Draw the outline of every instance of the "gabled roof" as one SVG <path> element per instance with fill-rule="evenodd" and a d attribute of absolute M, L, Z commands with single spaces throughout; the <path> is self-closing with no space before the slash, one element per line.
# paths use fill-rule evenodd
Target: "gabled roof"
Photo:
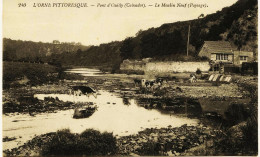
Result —
<path fill-rule="evenodd" d="M 227 41 L 205 41 L 204 43 L 206 47 L 207 47 L 209 52 L 214 53 L 233 53 L 232 48 L 229 42 Z"/>

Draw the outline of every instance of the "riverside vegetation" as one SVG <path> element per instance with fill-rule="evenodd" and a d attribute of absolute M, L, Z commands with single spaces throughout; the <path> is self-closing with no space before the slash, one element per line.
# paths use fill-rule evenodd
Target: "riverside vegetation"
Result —
<path fill-rule="evenodd" d="M 79 134 L 72 133 L 67 129 L 36 136 L 21 146 L 8 150 L 4 150 L 4 154 L 8 156 L 21 155 L 19 156 L 50 155 L 60 155 L 64 153 L 72 155 L 177 155 L 257 155 L 257 90 L 257 80 L 255 76 L 236 76 L 231 84 L 222 84 L 215 85 L 202 79 L 196 83 L 188 83 L 188 78 L 176 76 L 155 91 L 150 89 L 141 88 L 134 86 L 134 79 L 139 78 L 144 76 L 117 74 L 107 74 L 100 77 L 85 77 L 83 81 L 87 82 L 88 85 L 98 90 L 105 90 L 122 95 L 124 104 L 129 105 L 128 98 L 135 98 L 142 108 L 143 107 L 149 110 L 154 109 L 159 110 L 163 113 L 173 111 L 175 115 L 186 113 L 192 117 L 194 116 L 200 118 L 200 124 L 193 126 L 184 125 L 180 127 L 154 128 L 148 128 L 136 134 L 127 136 L 117 136 L 112 133 L 103 133 L 93 130 L 87 130 Z M 61 110 L 74 109 L 76 104 L 71 102 L 64 102 L 56 98 L 46 98 L 42 100 L 32 97 L 33 94 L 40 93 L 68 93 L 68 87 L 73 84 L 77 77 L 80 81 L 82 77 L 74 74 L 69 75 L 65 74 L 62 76 L 68 76 L 74 79 L 68 80 L 64 79 L 60 80 L 57 75 L 51 80 L 39 77 L 39 78 L 45 80 L 30 84 L 30 75 L 31 71 L 25 71 L 22 67 L 27 68 L 28 65 L 17 68 L 18 76 L 26 76 L 28 81 L 20 81 L 25 78 L 16 77 L 12 80 L 7 81 L 9 88 L 4 89 L 3 94 L 3 113 L 10 116 L 14 113 L 35 115 L 46 112 L 55 112 Z M 198 99 L 207 97 L 208 99 L 226 101 L 233 98 L 238 99 L 249 98 L 252 100 L 245 104 L 235 103 L 228 108 L 225 114 L 229 119 L 222 119 L 220 115 L 212 113 L 195 112 L 198 108 L 199 103 Z M 43 77 L 47 77 L 53 73 L 57 73 L 56 69 L 52 66 L 38 65 L 34 67 L 37 72 L 40 68 L 45 70 L 50 69 Z M 3 137 L 5 142 L 11 141 L 18 137 Z M 12 86 L 14 81 L 20 86 Z M 11 70 L 6 68 L 13 66 L 6 66 L 3 70 Z M 205 89 L 203 93 L 201 90 L 201 85 Z M 30 63 L 17 63 L 20 65 Z M 9 63 L 13 65 L 16 63 Z"/>
<path fill-rule="evenodd" d="M 103 90 L 122 96 L 124 105 L 130 105 L 129 99 L 134 99 L 140 107 L 150 110 L 157 110 L 164 114 L 171 114 L 190 118 L 194 117 L 200 122 L 193 126 L 184 125 L 179 127 L 147 128 L 133 135 L 119 137 L 111 133 L 101 132 L 94 130 L 87 130 L 81 133 L 73 133 L 67 129 L 36 136 L 14 148 L 4 150 L 4 155 L 9 156 L 72 155 L 177 155 L 257 155 L 258 141 L 257 121 L 258 99 L 257 76 L 243 76 L 235 75 L 230 84 L 207 82 L 207 76 L 201 77 L 199 81 L 192 84 L 188 82 L 187 74 L 172 74 L 168 76 L 168 82 L 155 90 L 150 88 L 148 89 L 135 86 L 134 79 L 140 79 L 145 77 L 142 72 L 135 73 L 140 75 L 108 74 L 97 77 L 84 77 L 79 75 L 64 73 L 66 68 L 77 66 L 97 66 L 112 73 L 119 72 L 120 63 L 125 59 L 140 59 L 148 57 L 162 61 L 171 60 L 184 61 L 205 60 L 198 57 L 197 53 L 204 41 L 209 40 L 213 41 L 220 40 L 228 41 L 240 50 L 253 51 L 257 56 L 257 0 L 240 0 L 233 5 L 215 13 L 208 15 L 203 18 L 187 21 L 164 24 L 159 27 L 137 32 L 135 37 L 131 37 L 121 41 L 115 41 L 97 46 L 85 46 L 73 43 L 46 43 L 5 39 L 3 41 L 3 116 L 28 115 L 32 117 L 49 112 L 72 109 L 79 105 L 72 102 L 59 100 L 58 98 L 48 98 L 41 100 L 34 97 L 35 94 L 67 94 L 70 86 L 81 84 L 90 86 L 98 90 Z M 186 58 L 186 42 L 189 24 L 191 28 L 189 51 L 190 56 Z M 4 136 L 3 140 L 4 144 L 21 138 Z M 204 101 L 215 102 L 209 105 L 202 105 Z M 218 108 L 217 102 L 227 107 Z M 11 122 L 18 124 L 19 120 Z M 250 100 L 244 102 L 244 98 Z M 91 101 L 86 105 L 92 105 Z"/>

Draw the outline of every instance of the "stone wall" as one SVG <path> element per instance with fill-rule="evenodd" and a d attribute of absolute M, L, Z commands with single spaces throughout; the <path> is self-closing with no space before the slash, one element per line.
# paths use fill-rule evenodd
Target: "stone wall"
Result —
<path fill-rule="evenodd" d="M 134 60 L 133 61 L 129 60 L 124 60 L 122 64 L 120 66 L 120 70 L 131 70 L 140 71 L 144 71 L 146 62 L 142 61 L 138 61 Z"/>
<path fill-rule="evenodd" d="M 171 61 L 165 62 L 151 62 L 137 61 L 133 61 L 125 60 L 120 66 L 120 70 L 130 70 L 143 71 L 147 74 L 156 73 L 164 73 L 183 72 L 196 72 L 198 68 L 199 69 L 203 72 L 205 72 L 209 71 L 210 67 L 210 64 L 207 62 L 169 62 Z"/>
<path fill-rule="evenodd" d="M 203 72 L 205 72 L 209 71 L 210 67 L 210 64 L 207 62 L 150 62 L 146 64 L 145 69 L 145 73 L 163 73 L 168 72 L 166 73 L 173 72 L 196 72 L 198 68 L 199 69 Z"/>

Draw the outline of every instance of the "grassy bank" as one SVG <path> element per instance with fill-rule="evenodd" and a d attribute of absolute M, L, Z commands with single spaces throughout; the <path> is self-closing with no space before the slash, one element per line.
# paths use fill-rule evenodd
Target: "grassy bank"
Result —
<path fill-rule="evenodd" d="M 83 78 L 78 75 L 72 74 L 67 74 L 63 72 L 64 69 L 50 65 L 46 64 L 31 63 L 15 62 L 3 62 L 3 88 L 5 89 L 13 87 L 18 87 L 26 85 L 32 85 L 30 86 L 40 85 L 46 83 L 58 81 L 61 79 L 81 79 Z"/>

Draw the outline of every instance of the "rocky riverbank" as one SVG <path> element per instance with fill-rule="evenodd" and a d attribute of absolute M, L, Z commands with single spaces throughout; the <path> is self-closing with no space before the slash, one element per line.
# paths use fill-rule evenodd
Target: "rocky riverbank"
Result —
<path fill-rule="evenodd" d="M 218 134 L 222 132 L 219 130 L 215 130 L 211 128 L 202 125 L 194 126 L 190 126 L 184 125 L 180 127 L 174 128 L 170 126 L 167 128 L 159 128 L 161 129 L 154 128 L 146 129 L 140 132 L 136 135 L 122 137 L 118 139 L 119 155 L 131 155 L 135 154 L 140 155 L 156 155 L 163 156 L 167 155 L 172 156 L 178 156 L 180 155 L 190 148 L 198 146 L 202 144 L 207 143 L 207 147 L 213 147 L 212 137 L 213 138 Z"/>
<path fill-rule="evenodd" d="M 55 84 L 48 84 L 32 87 L 30 86 L 6 90 L 3 93 L 3 113 L 7 114 L 16 112 L 33 115 L 45 112 L 55 112 L 59 110 L 65 110 L 75 108 L 75 104 L 71 102 L 64 102 L 56 98 L 47 98 L 43 100 L 39 100 L 33 97 L 34 94 L 67 94 L 70 86 L 79 85 L 86 85 L 92 87 L 97 90 L 107 90 L 123 98 L 123 103 L 127 105 L 130 99 L 134 98 L 137 104 L 147 109 L 153 109 L 162 110 L 163 113 L 187 116 L 195 116 L 196 118 L 207 117 L 204 119 L 215 117 L 220 119 L 220 124 L 218 129 L 213 129 L 207 125 L 189 126 L 183 126 L 176 128 L 169 127 L 167 128 L 148 128 L 135 135 L 120 137 L 117 138 L 118 155 L 125 155 L 192 155 L 196 154 L 195 152 L 199 151 L 198 155 L 224 155 L 213 149 L 218 148 L 222 150 L 223 148 L 216 144 L 218 140 L 223 141 L 228 138 L 224 129 L 223 131 L 223 123 L 230 122 L 223 118 L 228 116 L 239 121 L 232 121 L 232 125 L 225 129 L 244 121 L 250 116 L 251 109 L 249 101 L 241 100 L 245 98 L 253 98 L 257 103 L 257 97 L 252 97 L 252 92 L 257 93 L 256 81 L 255 77 L 247 77 L 249 78 L 239 77 L 234 79 L 232 83 L 215 83 L 204 80 L 200 80 L 194 83 L 189 83 L 186 79 L 169 80 L 159 87 L 155 88 L 144 88 L 134 84 L 134 79 L 137 77 L 122 75 L 116 75 L 116 77 L 109 76 L 98 77 L 86 77 L 83 81 L 63 80 Z M 6 155 L 40 155 L 37 145 L 47 139 L 49 134 L 45 134 L 35 138 L 37 142 L 29 142 L 22 146 L 14 149 L 5 151 Z M 201 99 L 210 99 L 214 102 L 227 102 L 231 99 L 235 99 L 239 100 L 233 105 L 227 104 L 221 107 L 224 110 L 219 113 L 218 108 L 212 109 L 208 104 L 199 104 L 204 102 L 198 101 Z M 243 140 L 247 135 L 240 129 L 239 131 L 235 130 L 229 132 L 243 134 L 243 139 L 237 136 L 232 137 L 229 141 L 236 140 Z M 222 152 L 233 151 L 233 154 L 239 155 L 240 151 L 231 149 L 222 151 Z M 251 128 L 250 122 L 246 122 L 243 128 Z M 12 137 L 5 137 L 4 141 L 12 140 Z M 235 143 L 222 144 L 230 146 Z M 88 103 L 92 106 L 92 101 Z M 239 119 L 241 116 L 242 112 L 242 119 Z M 208 151 L 202 151 L 203 149 Z"/>
<path fill-rule="evenodd" d="M 66 102 L 59 100 L 59 98 L 58 97 L 54 98 L 50 97 L 45 97 L 44 100 L 40 100 L 32 95 L 21 95 L 21 96 L 13 98 L 6 98 L 6 96 L 3 100 L 3 114 L 7 115 L 12 113 L 27 114 L 34 116 L 37 114 L 42 113 L 51 113 L 63 110 L 75 109 L 77 107 L 87 106 L 95 104 L 93 102 L 77 103 L 75 103 L 67 101 Z"/>
<path fill-rule="evenodd" d="M 213 147 L 212 137 L 213 139 L 217 134 L 222 133 L 218 130 L 215 130 L 201 125 L 195 126 L 190 126 L 184 125 L 177 128 L 173 128 L 170 126 L 167 128 L 154 128 L 146 129 L 142 131 L 135 135 L 121 137 L 117 138 L 116 142 L 117 150 L 116 154 L 119 155 L 163 155 L 178 156 L 180 155 L 190 148 L 198 146 L 205 143 L 207 144 L 207 147 Z M 10 156 L 27 156 L 42 155 L 43 150 L 46 146 L 46 144 L 50 143 L 56 134 L 57 133 L 49 133 L 43 135 L 37 136 L 20 147 L 9 150 L 4 151 L 5 155 Z M 70 137 L 65 137 L 61 136 L 61 138 L 68 138 Z M 65 142 L 64 145 L 68 145 Z"/>

